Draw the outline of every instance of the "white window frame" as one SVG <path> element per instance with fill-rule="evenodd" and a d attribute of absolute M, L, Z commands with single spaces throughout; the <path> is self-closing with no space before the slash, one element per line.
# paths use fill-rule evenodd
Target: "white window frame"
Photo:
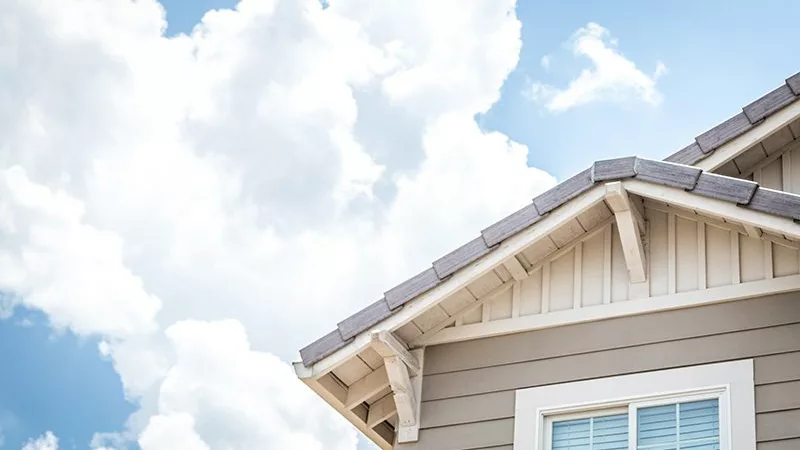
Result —
<path fill-rule="evenodd" d="M 720 449 L 725 450 L 756 450 L 755 417 L 755 392 L 753 360 L 745 360 L 688 367 L 521 389 L 516 391 L 514 434 L 514 450 L 548 450 L 548 426 L 552 420 L 564 420 L 615 411 L 620 412 L 627 407 L 629 411 L 629 442 L 635 444 L 636 432 L 636 418 L 630 412 L 636 408 L 713 398 L 719 398 L 720 418 Z"/>

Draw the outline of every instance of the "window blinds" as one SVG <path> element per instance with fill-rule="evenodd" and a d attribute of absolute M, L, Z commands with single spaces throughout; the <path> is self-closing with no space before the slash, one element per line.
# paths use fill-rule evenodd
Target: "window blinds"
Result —
<path fill-rule="evenodd" d="M 635 437 L 637 450 L 720 450 L 719 435 L 719 399 L 706 400 L 640 408 L 636 409 L 637 432 Z M 629 433 L 628 413 L 579 419 L 553 422 L 552 429 L 551 450 L 628 450 Z"/>
<path fill-rule="evenodd" d="M 619 414 L 617 415 L 605 416 L 557 422 L 553 422 L 552 437 L 552 450 L 628 450 L 628 414 Z"/>
<path fill-rule="evenodd" d="M 719 450 L 719 405 L 718 398 L 700 401 L 643 408 L 638 409 L 637 414 L 638 431 L 637 436 L 637 450 Z"/>

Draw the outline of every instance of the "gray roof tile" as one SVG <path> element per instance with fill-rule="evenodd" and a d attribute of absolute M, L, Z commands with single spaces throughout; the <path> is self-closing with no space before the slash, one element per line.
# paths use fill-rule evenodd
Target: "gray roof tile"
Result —
<path fill-rule="evenodd" d="M 593 164 L 591 172 L 591 177 L 594 182 L 622 179 L 631 177 L 636 174 L 635 169 L 636 156 L 597 161 Z"/>
<path fill-rule="evenodd" d="M 744 205 L 748 204 L 757 188 L 759 184 L 746 180 L 728 177 L 720 175 L 703 172 L 700 176 L 696 185 L 692 192 L 708 197 L 733 202 Z"/>
<path fill-rule="evenodd" d="M 443 279 L 489 252 L 490 248 L 487 246 L 483 237 L 479 236 L 468 243 L 451 252 L 433 263 L 433 267 L 440 279 Z"/>
<path fill-rule="evenodd" d="M 778 111 L 782 107 L 792 102 L 782 104 L 781 98 L 786 99 L 786 90 L 777 90 L 766 94 L 743 109 L 743 113 L 706 132 L 697 139 L 702 154 L 698 154 L 696 149 L 689 146 L 671 155 L 664 160 L 689 165 L 695 164 L 706 157 L 717 148 L 740 134 L 748 127 L 742 119 L 746 118 L 751 124 L 757 123 L 762 119 Z M 800 100 L 800 72 L 786 79 L 786 84 L 795 96 L 794 102 Z"/>
<path fill-rule="evenodd" d="M 391 289 L 385 293 L 385 298 L 390 308 L 395 309 L 401 306 L 416 296 L 429 290 L 439 284 L 440 280 L 433 267 L 431 267 Z"/>
<path fill-rule="evenodd" d="M 493 246 L 533 224 L 539 221 L 542 218 L 533 202 L 492 225 L 482 231 L 482 236 L 488 246 Z"/>
<path fill-rule="evenodd" d="M 591 167 L 583 171 L 559 184 L 547 191 L 534 198 L 533 202 L 539 214 L 543 215 L 554 209 L 591 188 L 594 184 L 591 175 Z"/>
<path fill-rule="evenodd" d="M 642 180 L 684 189 L 693 189 L 702 170 L 694 167 L 659 161 L 637 158 L 636 165 L 636 178 Z"/>
<path fill-rule="evenodd" d="M 673 154 L 666 158 L 665 161 L 687 165 L 692 165 L 700 161 L 706 157 L 706 155 L 701 149 L 698 143 L 693 141 L 693 143 Z"/>
<path fill-rule="evenodd" d="M 800 220 L 800 196 L 784 192 L 761 188 L 756 190 L 752 199 L 748 205 L 748 208 L 769 214 L 792 218 L 797 221 Z"/>
<path fill-rule="evenodd" d="M 786 80 L 786 83 L 791 89 L 796 96 L 800 96 L 800 72 L 798 72 L 798 73 L 794 75 Z"/>
<path fill-rule="evenodd" d="M 391 315 L 391 311 L 384 297 L 358 312 L 352 315 L 338 324 L 338 329 L 343 339 L 347 340 L 378 323 Z"/>
<path fill-rule="evenodd" d="M 753 125 L 748 119 L 746 115 L 742 112 L 697 137 L 696 140 L 703 152 L 708 153 L 738 136 L 748 131 Z"/>
<path fill-rule="evenodd" d="M 348 344 L 353 339 L 347 340 L 343 339 L 338 329 L 336 329 L 311 344 L 300 350 L 300 354 L 304 365 L 308 367 L 330 355 L 340 348 Z"/>
<path fill-rule="evenodd" d="M 796 100 L 795 94 L 787 84 L 785 84 L 774 90 L 742 109 L 744 113 L 752 124 L 755 124 Z"/>

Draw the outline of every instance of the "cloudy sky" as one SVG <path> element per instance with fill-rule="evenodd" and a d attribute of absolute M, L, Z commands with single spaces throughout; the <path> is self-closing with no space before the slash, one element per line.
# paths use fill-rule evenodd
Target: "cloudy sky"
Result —
<path fill-rule="evenodd" d="M 791 0 L 754 2 L 704 1 L 639 2 L 471 0 L 193 0 L 0 0 L 0 448 L 32 450 L 78 449 L 131 450 L 303 449 L 362 450 L 371 448 L 353 429 L 295 379 L 288 363 L 298 358 L 298 349 L 483 228 L 595 159 L 635 154 L 661 159 L 798 71 L 795 23 L 800 3 Z"/>

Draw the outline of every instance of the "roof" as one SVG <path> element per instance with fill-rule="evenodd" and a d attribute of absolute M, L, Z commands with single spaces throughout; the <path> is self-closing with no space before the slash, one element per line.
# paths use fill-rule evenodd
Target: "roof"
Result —
<path fill-rule="evenodd" d="M 666 158 L 666 161 L 690 165 L 695 164 L 710 156 L 717 148 L 745 133 L 784 107 L 792 103 L 800 97 L 800 72 L 786 79 L 783 85 L 766 94 L 757 100 L 742 108 L 742 112 L 723 122 L 698 136 L 693 143 Z"/>
<path fill-rule="evenodd" d="M 697 137 L 693 143 L 661 161 L 632 157 L 595 161 L 592 166 L 534 198 L 530 204 L 482 230 L 479 236 L 433 262 L 432 266 L 385 292 L 382 298 L 339 323 L 336 329 L 300 350 L 303 365 L 309 367 L 350 343 L 357 335 L 389 317 L 411 300 L 442 283 L 452 274 L 487 254 L 502 242 L 539 221 L 550 212 L 600 183 L 633 178 L 651 183 L 682 189 L 697 195 L 730 202 L 745 208 L 790 219 L 800 223 L 800 196 L 761 187 L 756 182 L 709 173 L 692 166 L 706 158 L 723 145 L 750 130 L 784 107 L 800 99 L 800 72 L 786 80 L 785 84 L 744 107 L 743 111 Z"/>

